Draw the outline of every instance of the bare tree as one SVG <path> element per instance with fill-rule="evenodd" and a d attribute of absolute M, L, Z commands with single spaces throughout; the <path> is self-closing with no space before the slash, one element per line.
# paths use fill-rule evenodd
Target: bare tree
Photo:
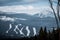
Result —
<path fill-rule="evenodd" d="M 54 8 L 53 7 L 53 1 L 51 0 L 49 0 L 50 6 L 54 14 L 57 26 L 58 29 L 59 27 L 59 18 L 60 20 L 59 13 L 59 4 L 60 6 L 59 2 L 60 2 L 59 0 L 56 1 L 58 1 L 57 4 L 57 10 L 56 8 L 57 12 L 57 14 Z"/>
<path fill-rule="evenodd" d="M 57 5 L 57 15 L 60 22 L 59 10 L 60 8 L 59 9 L 60 5 L 60 0 L 58 0 Z"/>

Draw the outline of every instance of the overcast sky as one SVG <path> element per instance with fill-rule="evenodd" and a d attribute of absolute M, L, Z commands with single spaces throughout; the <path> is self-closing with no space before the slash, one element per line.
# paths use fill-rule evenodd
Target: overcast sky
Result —
<path fill-rule="evenodd" d="M 26 13 L 31 14 L 40 13 L 45 10 L 48 9 L 46 10 L 51 10 L 49 6 L 49 1 L 47 0 L 0 0 L 0 11 L 7 12 L 11 12 L 22 13 Z"/>

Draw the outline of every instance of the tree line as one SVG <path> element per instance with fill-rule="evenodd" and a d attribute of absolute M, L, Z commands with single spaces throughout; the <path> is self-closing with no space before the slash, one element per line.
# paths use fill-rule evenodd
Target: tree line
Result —
<path fill-rule="evenodd" d="M 14 40 L 60 40 L 60 28 L 59 29 L 56 29 L 53 27 L 53 30 L 51 31 L 49 30 L 47 31 L 46 27 L 44 29 L 42 27 L 40 28 L 39 33 L 39 34 L 31 37 L 20 37 L 20 38 L 14 38 L 14 36 L 13 37 L 10 37 L 10 36 L 0 35 L 0 39 L 5 39 L 6 40 L 8 39 L 8 40 L 12 40 L 13 38 Z M 4 38 L 4 37 L 6 37 Z M 4 36 L 4 37 L 3 36 Z M 17 36 L 16 36 L 17 37 Z"/>

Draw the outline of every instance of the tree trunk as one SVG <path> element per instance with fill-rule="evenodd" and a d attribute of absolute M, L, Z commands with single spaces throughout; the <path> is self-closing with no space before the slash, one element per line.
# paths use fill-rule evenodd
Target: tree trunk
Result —
<path fill-rule="evenodd" d="M 59 0 L 58 0 L 57 7 L 57 11 L 58 21 L 60 21 L 59 12 Z"/>
<path fill-rule="evenodd" d="M 57 26 L 57 28 L 59 28 L 59 24 L 58 19 L 56 15 L 56 13 L 53 7 L 53 4 L 51 0 L 49 0 L 50 6 L 54 14 Z"/>

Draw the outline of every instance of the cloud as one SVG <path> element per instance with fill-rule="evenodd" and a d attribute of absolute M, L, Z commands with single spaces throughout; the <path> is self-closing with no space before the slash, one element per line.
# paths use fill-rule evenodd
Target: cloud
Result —
<path fill-rule="evenodd" d="M 18 20 L 23 20 L 24 21 L 28 19 L 23 18 L 16 18 L 12 17 L 14 18 L 4 16 L 0 16 L 0 20 L 7 21 L 15 22 L 13 21 Z"/>
<path fill-rule="evenodd" d="M 35 2 L 40 0 L 22 0 L 25 2 L 31 2 L 29 3 Z"/>
<path fill-rule="evenodd" d="M 24 21 L 28 19 L 23 18 L 14 18 L 18 20 L 23 20 Z"/>
<path fill-rule="evenodd" d="M 3 15 L 0 19 L 1 20 L 6 21 L 10 21 L 14 22 L 15 20 L 12 18 L 4 16 Z"/>
<path fill-rule="evenodd" d="M 7 12 L 11 12 L 22 13 L 30 13 L 34 12 L 34 7 L 30 5 L 28 6 L 19 5 L 17 6 L 6 6 L 0 7 L 0 11 Z"/>
<path fill-rule="evenodd" d="M 27 4 L 37 2 L 40 0 L 0 0 L 0 6 L 10 5 L 21 4 Z"/>
<path fill-rule="evenodd" d="M 28 14 L 33 15 L 37 13 L 41 13 L 42 11 L 46 9 L 51 10 L 49 7 L 50 6 L 45 6 L 39 7 L 41 6 L 37 7 L 30 5 L 25 6 L 23 5 L 14 5 L 12 6 L 4 6 L 0 7 L 0 11 L 7 12 L 11 12 L 20 13 L 24 13 Z"/>
<path fill-rule="evenodd" d="M 6 4 L 11 3 L 13 4 L 15 2 L 21 2 L 23 0 L 0 0 L 0 4 L 4 5 L 8 5 Z M 0 6 L 1 6 L 2 5 L 0 5 Z"/>

